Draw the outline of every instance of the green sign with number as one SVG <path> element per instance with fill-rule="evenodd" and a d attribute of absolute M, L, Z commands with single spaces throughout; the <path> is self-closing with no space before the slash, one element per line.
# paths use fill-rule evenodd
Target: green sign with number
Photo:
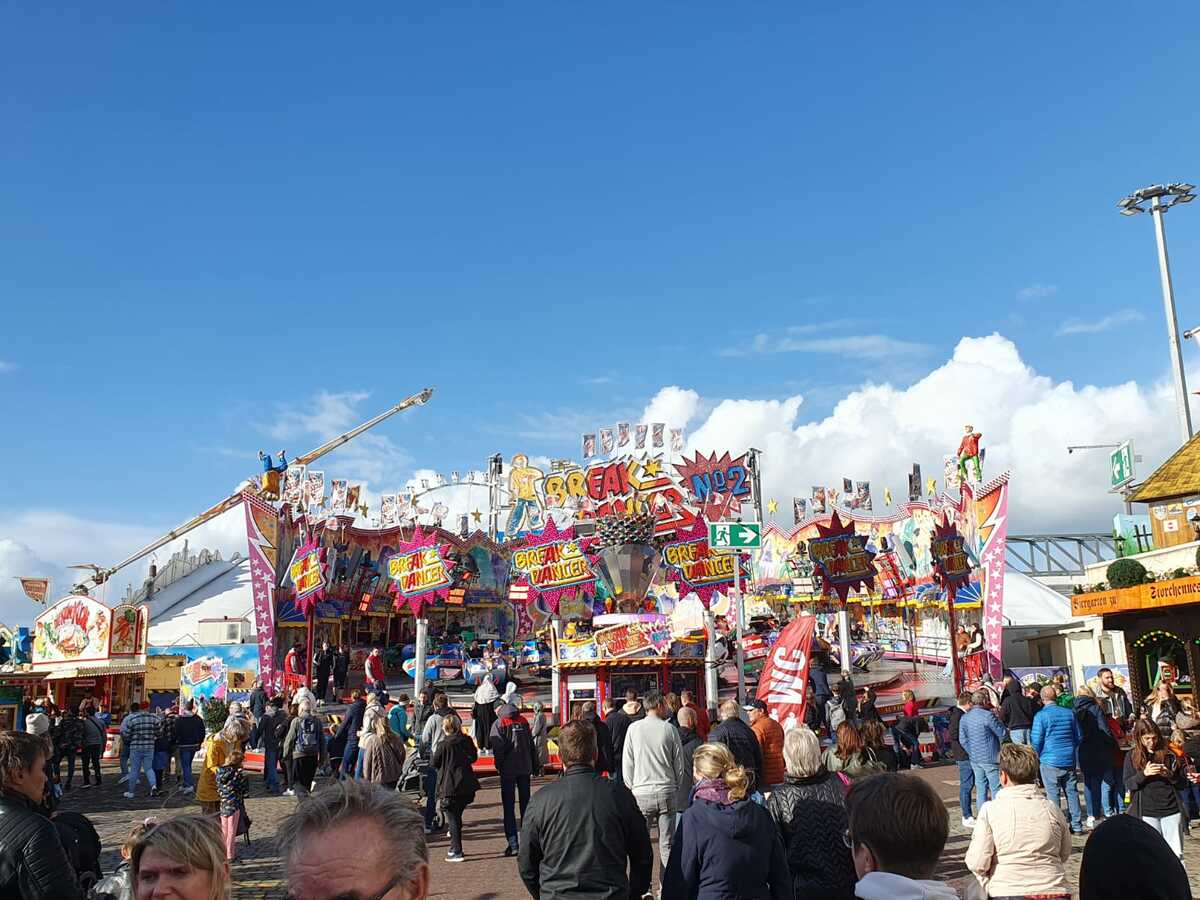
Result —
<path fill-rule="evenodd" d="M 761 524 L 756 522 L 718 522 L 709 524 L 709 546 L 713 549 L 749 550 L 761 548 L 762 541 Z"/>
<path fill-rule="evenodd" d="M 1133 463 L 1134 458 L 1131 443 L 1125 442 L 1110 455 L 1110 473 L 1111 487 L 1115 489 L 1123 487 L 1134 480 Z"/>

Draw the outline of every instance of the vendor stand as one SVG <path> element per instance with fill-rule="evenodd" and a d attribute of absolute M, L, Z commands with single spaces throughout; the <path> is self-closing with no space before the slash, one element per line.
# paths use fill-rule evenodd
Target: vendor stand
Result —
<path fill-rule="evenodd" d="M 110 608 L 90 596 L 72 594 L 52 605 L 35 620 L 32 660 L 32 669 L 44 677 L 46 692 L 58 707 L 77 707 L 82 700 L 91 698 L 114 712 L 145 699 L 146 648 L 149 620 L 148 606 L 135 607 L 123 604 Z"/>

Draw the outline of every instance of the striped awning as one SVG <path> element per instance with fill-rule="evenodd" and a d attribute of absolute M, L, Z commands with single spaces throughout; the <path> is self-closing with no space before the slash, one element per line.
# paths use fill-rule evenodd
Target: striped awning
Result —
<path fill-rule="evenodd" d="M 614 668 L 640 666 L 648 666 L 658 667 L 667 662 L 672 668 L 701 668 L 705 662 L 704 658 L 686 657 L 637 657 L 611 659 L 607 658 L 601 659 L 571 660 L 558 662 L 558 668 L 563 669 L 596 668 Z"/>
<path fill-rule="evenodd" d="M 45 680 L 63 680 L 79 678 L 123 674 L 134 674 L 145 673 L 147 666 L 143 663 L 132 663 L 120 662 L 118 663 L 107 663 L 90 666 L 67 667 L 48 670 L 45 675 Z"/>

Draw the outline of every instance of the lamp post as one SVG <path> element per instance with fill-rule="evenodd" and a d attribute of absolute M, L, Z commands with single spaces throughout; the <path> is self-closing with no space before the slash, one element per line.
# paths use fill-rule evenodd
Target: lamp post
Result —
<path fill-rule="evenodd" d="M 1172 183 L 1165 186 L 1155 185 L 1141 189 L 1119 201 L 1118 206 L 1122 215 L 1131 216 L 1148 211 L 1142 204 L 1149 202 L 1149 211 L 1154 219 L 1161 283 L 1174 376 L 1177 409 L 1183 444 L 1192 439 L 1193 432 L 1184 371 L 1182 361 L 1174 297 L 1164 230 L 1163 214 L 1176 204 L 1190 202 L 1195 199 L 1194 185 L 1186 183 Z"/>

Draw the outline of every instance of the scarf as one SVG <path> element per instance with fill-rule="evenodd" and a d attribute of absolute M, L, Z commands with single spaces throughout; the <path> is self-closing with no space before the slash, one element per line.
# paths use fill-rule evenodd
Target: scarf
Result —
<path fill-rule="evenodd" d="M 706 779 L 698 781 L 693 791 L 693 798 L 697 798 L 723 805 L 731 805 L 728 788 L 722 779 Z"/>

